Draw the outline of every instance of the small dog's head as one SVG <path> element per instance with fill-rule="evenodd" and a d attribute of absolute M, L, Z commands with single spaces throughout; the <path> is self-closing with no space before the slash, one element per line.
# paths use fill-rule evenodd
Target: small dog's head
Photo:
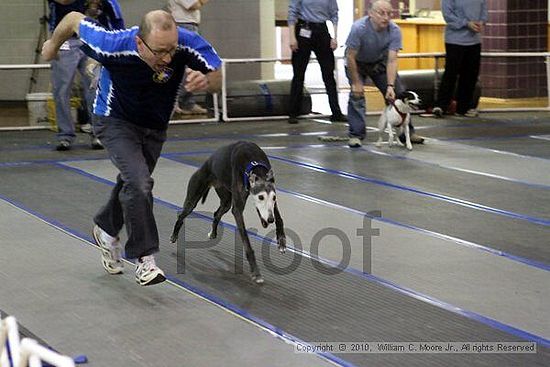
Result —
<path fill-rule="evenodd" d="M 259 216 L 263 228 L 267 228 L 269 224 L 274 223 L 274 211 L 276 200 L 276 194 L 273 171 L 270 168 L 265 177 L 252 173 L 248 176 L 250 191 L 250 195 L 252 196 L 256 210 Z"/>
<path fill-rule="evenodd" d="M 417 93 L 416 93 L 412 91 L 405 91 L 400 97 L 404 103 L 408 106 L 413 110 L 418 110 L 421 103 L 421 100 Z"/>

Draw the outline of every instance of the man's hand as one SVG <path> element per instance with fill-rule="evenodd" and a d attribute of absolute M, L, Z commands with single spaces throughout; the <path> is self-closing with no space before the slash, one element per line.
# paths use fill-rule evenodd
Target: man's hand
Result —
<path fill-rule="evenodd" d="M 206 75 L 198 71 L 189 69 L 189 71 L 187 74 L 185 88 L 188 92 L 204 91 L 208 89 L 209 85 L 209 81 Z"/>
<path fill-rule="evenodd" d="M 394 102 L 395 100 L 395 91 L 393 87 L 392 86 L 388 86 L 386 90 L 385 99 L 390 102 Z"/>
<path fill-rule="evenodd" d="M 335 38 L 331 38 L 330 43 L 330 48 L 334 51 L 338 46 L 337 40 Z"/>
<path fill-rule="evenodd" d="M 58 49 L 53 43 L 51 40 L 46 40 L 43 45 L 41 54 L 44 60 L 46 61 L 50 61 L 57 58 L 57 55 Z"/>
<path fill-rule="evenodd" d="M 290 48 L 294 53 L 297 49 L 298 51 L 298 43 L 296 38 L 295 35 L 291 35 L 290 38 Z"/>
<path fill-rule="evenodd" d="M 358 97 L 362 96 L 364 93 L 364 88 L 362 84 L 360 83 L 353 83 L 351 86 L 351 90 L 352 94 Z"/>
<path fill-rule="evenodd" d="M 483 23 L 478 21 L 469 21 L 468 23 L 468 27 L 474 32 L 479 33 L 482 31 Z"/>

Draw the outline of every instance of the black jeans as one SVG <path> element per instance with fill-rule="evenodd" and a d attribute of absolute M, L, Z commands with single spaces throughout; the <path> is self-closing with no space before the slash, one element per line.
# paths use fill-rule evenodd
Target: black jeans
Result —
<path fill-rule="evenodd" d="M 436 106 L 446 110 L 453 96 L 456 87 L 456 99 L 457 103 L 456 110 L 457 114 L 464 114 L 470 109 L 474 107 L 473 95 L 479 74 L 481 57 L 481 44 L 466 46 L 445 43 L 446 53 L 446 58 L 445 69 L 439 90 Z M 456 84 L 458 78 L 458 86 Z"/>
<path fill-rule="evenodd" d="M 106 117 L 94 116 L 94 132 L 104 145 L 112 162 L 119 171 L 116 183 L 106 205 L 101 208 L 94 218 L 94 222 L 106 232 L 113 237 L 117 236 L 125 223 L 128 239 L 125 248 L 127 258 L 136 258 L 152 254 L 159 251 L 159 236 L 153 212 L 153 201 L 152 190 L 154 182 L 151 176 L 161 152 L 163 144 L 166 139 L 166 130 L 157 130 L 144 128 L 123 120 Z"/>
<path fill-rule="evenodd" d="M 328 96 L 330 108 L 333 115 L 341 115 L 341 111 L 338 102 L 338 97 L 334 75 L 335 62 L 333 51 L 330 46 L 331 37 L 325 23 L 307 23 L 301 20 L 296 23 L 295 32 L 298 45 L 298 50 L 292 53 L 293 77 L 291 87 L 290 98 L 289 115 L 294 117 L 300 114 L 305 74 L 310 58 L 311 52 L 314 52 L 318 60 L 321 70 L 323 79 Z M 308 27 L 312 32 L 310 38 L 303 38 L 299 34 L 302 27 Z"/>

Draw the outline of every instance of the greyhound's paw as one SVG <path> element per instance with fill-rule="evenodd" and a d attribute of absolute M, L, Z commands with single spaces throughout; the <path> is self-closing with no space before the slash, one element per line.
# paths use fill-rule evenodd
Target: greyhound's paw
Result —
<path fill-rule="evenodd" d="M 255 283 L 260 285 L 264 283 L 264 278 L 259 274 L 254 274 L 250 277 L 252 277 L 252 279 Z"/>
<path fill-rule="evenodd" d="M 170 239 L 170 241 L 172 244 L 176 244 L 177 240 L 178 240 L 178 236 L 176 235 L 172 235 Z"/>
<path fill-rule="evenodd" d="M 412 151 L 413 147 L 412 149 L 412 144 L 408 143 L 406 146 L 406 148 L 410 151 Z"/>
<path fill-rule="evenodd" d="M 380 148 L 382 145 L 382 141 L 380 140 L 378 140 L 375 144 L 376 147 Z"/>
<path fill-rule="evenodd" d="M 217 237 L 217 233 L 213 231 L 212 231 L 208 233 L 208 238 L 211 239 L 215 239 Z"/>
<path fill-rule="evenodd" d="M 278 239 L 278 248 L 281 253 L 285 253 L 286 251 L 286 237 L 282 237 Z"/>

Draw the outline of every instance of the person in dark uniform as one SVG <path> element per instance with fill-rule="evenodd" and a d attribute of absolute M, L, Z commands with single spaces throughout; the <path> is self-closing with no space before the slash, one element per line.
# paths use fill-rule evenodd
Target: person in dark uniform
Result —
<path fill-rule="evenodd" d="M 140 26 L 122 30 L 110 31 L 98 26 L 94 20 L 76 12 L 69 13 L 59 24 L 50 39 L 43 44 L 42 55 L 46 61 L 55 58 L 61 45 L 74 34 L 84 43 L 82 51 L 102 65 L 94 108 L 94 131 L 104 144 L 110 159 L 120 172 L 107 204 L 94 217 L 93 235 L 101 250 L 102 265 L 109 274 L 120 274 L 123 270 L 121 255 L 122 250 L 118 235 L 125 223 L 128 239 L 125 246 L 126 257 L 136 260 L 135 280 L 142 286 L 155 284 L 165 280 L 164 272 L 155 264 L 154 254 L 159 251 L 159 235 L 153 212 L 153 180 L 152 175 L 166 138 L 166 132 L 176 97 L 187 67 L 191 69 L 186 78 L 186 88 L 190 91 L 207 91 L 213 93 L 219 91 L 221 84 L 221 60 L 212 46 L 198 34 L 179 27 L 169 12 L 156 10 L 145 14 Z"/>
<path fill-rule="evenodd" d="M 290 46 L 292 53 L 293 76 L 290 95 L 289 118 L 288 122 L 293 124 L 298 122 L 297 117 L 300 113 L 303 96 L 304 77 L 310 59 L 311 51 L 315 53 L 320 66 L 329 101 L 330 108 L 332 112 L 331 121 L 336 122 L 347 122 L 346 118 L 342 113 L 338 101 L 338 96 L 334 74 L 335 63 L 333 51 L 337 48 L 337 36 L 338 8 L 336 0 L 291 0 L 289 4 L 288 19 L 290 38 Z M 334 38 L 331 37 L 326 24 L 327 19 L 332 22 L 334 30 Z"/>

